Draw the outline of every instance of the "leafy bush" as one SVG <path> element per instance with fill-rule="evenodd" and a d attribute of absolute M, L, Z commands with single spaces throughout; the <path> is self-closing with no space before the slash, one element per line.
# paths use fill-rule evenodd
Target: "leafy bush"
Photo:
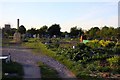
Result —
<path fill-rule="evenodd" d="M 109 46 L 107 45 L 112 42 L 108 41 L 100 40 L 99 43 L 102 47 L 104 47 Z"/>
<path fill-rule="evenodd" d="M 91 47 L 92 48 L 98 48 L 103 47 L 110 48 L 115 46 L 115 43 L 114 42 L 101 40 L 100 41 L 98 40 L 91 40 L 91 41 L 86 44 L 86 45 Z"/>
<path fill-rule="evenodd" d="M 99 40 L 91 40 L 90 42 L 86 43 L 86 45 L 92 48 L 98 48 L 102 46 L 99 44 Z"/>
<path fill-rule="evenodd" d="M 80 49 L 84 50 L 87 46 L 83 43 L 79 43 L 78 45 L 77 43 L 77 48 Z"/>
<path fill-rule="evenodd" d="M 96 66 L 93 64 L 88 64 L 87 67 L 88 70 L 92 71 L 96 71 Z"/>
<path fill-rule="evenodd" d="M 120 66 L 120 56 L 115 55 L 114 57 L 110 58 L 107 59 L 107 60 L 109 63 L 111 67 L 116 67 Z"/>
<path fill-rule="evenodd" d="M 87 70 L 83 70 L 85 71 L 80 71 L 78 75 L 76 76 L 79 78 L 85 76 L 89 76 L 90 72 Z"/>
<path fill-rule="evenodd" d="M 120 42 L 117 42 L 115 46 L 120 48 Z"/>
<path fill-rule="evenodd" d="M 101 67 L 103 66 L 98 66 L 97 69 L 98 71 L 103 72 L 109 72 L 110 71 L 110 67 L 109 66 Z"/>
<path fill-rule="evenodd" d="M 55 48 L 57 48 L 61 45 L 57 42 L 52 43 L 54 42 L 50 43 L 46 44 L 46 45 L 48 49 Z"/>
<path fill-rule="evenodd" d="M 120 54 L 120 47 L 115 46 L 113 49 L 113 52 L 116 54 Z"/>
<path fill-rule="evenodd" d="M 109 42 L 106 46 L 107 48 L 111 48 L 115 47 L 115 42 Z"/>

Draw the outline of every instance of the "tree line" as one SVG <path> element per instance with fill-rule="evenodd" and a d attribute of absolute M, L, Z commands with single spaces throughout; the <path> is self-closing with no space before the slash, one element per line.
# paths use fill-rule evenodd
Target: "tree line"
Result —
<path fill-rule="evenodd" d="M 92 27 L 91 29 L 87 30 L 83 30 L 82 28 L 75 26 L 76 27 L 71 27 L 70 32 L 64 31 L 66 32 L 61 32 L 61 28 L 59 24 L 54 24 L 49 27 L 45 25 L 39 28 L 40 29 L 33 28 L 26 30 L 26 29 L 22 24 L 19 28 L 18 31 L 22 34 L 27 34 L 25 33 L 33 35 L 38 34 L 39 34 L 39 37 L 47 37 L 45 36 L 54 37 L 52 36 L 56 35 L 56 37 L 65 37 L 65 35 L 67 35 L 72 38 L 76 38 L 82 36 L 82 35 L 85 36 L 86 39 L 107 39 L 116 40 L 120 40 L 120 27 L 117 27 L 117 28 L 105 26 L 101 28 L 97 27 Z M 9 29 L 11 30 L 5 30 L 3 27 L 2 29 L 2 33 L 5 35 L 9 36 L 13 36 L 13 35 L 17 29 L 13 28 Z"/>

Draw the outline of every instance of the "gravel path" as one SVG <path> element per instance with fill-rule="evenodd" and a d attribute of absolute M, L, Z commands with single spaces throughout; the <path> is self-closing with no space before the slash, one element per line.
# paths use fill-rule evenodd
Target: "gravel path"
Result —
<path fill-rule="evenodd" d="M 5 53 L 9 53 L 10 51 L 11 55 L 12 60 L 13 60 L 15 61 L 23 64 L 25 72 L 25 76 L 23 77 L 28 78 L 38 78 L 42 77 L 40 75 L 40 71 L 38 67 L 37 62 L 41 61 L 42 62 L 49 66 L 50 67 L 54 68 L 58 73 L 61 78 L 76 78 L 74 74 L 68 70 L 65 66 L 60 63 L 52 58 L 49 57 L 41 54 L 39 53 L 40 55 L 39 56 L 37 55 L 32 54 L 32 53 L 31 49 L 23 48 L 17 46 L 15 47 L 3 48 L 3 54 Z"/>

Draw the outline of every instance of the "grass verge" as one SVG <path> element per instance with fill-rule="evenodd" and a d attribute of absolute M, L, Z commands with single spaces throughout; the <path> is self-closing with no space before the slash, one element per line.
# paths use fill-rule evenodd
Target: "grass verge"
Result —
<path fill-rule="evenodd" d="M 24 73 L 22 65 L 18 63 L 14 62 L 12 62 L 8 63 L 2 62 L 2 74 L 3 72 L 2 76 L 3 75 L 2 79 L 3 80 L 22 80 L 22 77 Z M 6 73 L 8 73 L 8 75 L 4 75 Z M 10 75 L 9 76 L 9 74 L 10 74 Z M 11 74 L 12 74 L 12 75 L 11 76 Z M 14 75 L 13 76 L 13 74 L 14 74 Z"/>
<path fill-rule="evenodd" d="M 42 80 L 61 80 L 58 75 L 57 71 L 49 67 L 41 62 L 38 62 L 38 64 L 41 70 L 41 76 Z"/>

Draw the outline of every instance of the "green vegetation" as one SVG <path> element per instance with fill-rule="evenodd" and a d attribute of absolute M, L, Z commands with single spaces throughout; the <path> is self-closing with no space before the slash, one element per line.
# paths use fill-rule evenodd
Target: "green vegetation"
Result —
<path fill-rule="evenodd" d="M 24 73 L 23 74 L 23 70 L 22 65 L 15 62 L 5 63 L 4 61 L 2 64 L 2 70 L 3 74 L 2 72 L 3 75 L 2 80 L 22 80 L 22 77 Z M 4 74 L 8 73 L 8 75 L 6 75 Z"/>
<path fill-rule="evenodd" d="M 11 44 L 14 44 L 14 40 L 9 38 L 2 38 L 2 44 L 3 48 L 5 46 L 9 47 Z"/>
<path fill-rule="evenodd" d="M 29 47 L 29 48 L 33 48 L 34 50 L 32 51 L 37 52 L 41 52 L 45 54 L 52 54 L 47 56 L 51 56 L 54 57 L 55 56 L 55 52 L 52 51 L 48 49 L 47 48 L 46 46 L 36 39 L 30 39 L 29 42 L 24 43 L 23 45 Z"/>
<path fill-rule="evenodd" d="M 118 53 L 119 49 L 120 46 L 118 45 L 119 43 L 108 41 L 100 40 L 93 40 L 85 44 L 81 43 L 79 43 L 77 44 L 75 49 L 74 49 L 71 47 L 61 47 L 62 43 L 57 43 L 58 44 L 56 47 L 56 42 L 55 41 L 51 39 L 51 43 L 46 44 L 42 44 L 40 39 L 31 39 L 23 45 L 32 48 L 34 48 L 34 51 L 40 52 L 54 58 L 55 59 L 67 66 L 67 68 L 73 72 L 78 78 L 83 78 L 85 77 L 99 79 L 110 77 L 108 78 L 115 76 L 117 74 L 119 74 L 120 64 L 118 64 L 120 60 L 119 51 Z M 43 39 L 42 42 L 47 40 Z M 117 47 L 117 52 L 116 50 Z M 111 66 L 112 64 L 112 68 Z"/>
<path fill-rule="evenodd" d="M 48 79 L 53 80 L 61 80 L 59 77 L 57 72 L 53 69 L 49 67 L 41 62 L 38 63 L 38 64 L 41 70 L 41 76 L 42 80 L 50 80 Z"/>

